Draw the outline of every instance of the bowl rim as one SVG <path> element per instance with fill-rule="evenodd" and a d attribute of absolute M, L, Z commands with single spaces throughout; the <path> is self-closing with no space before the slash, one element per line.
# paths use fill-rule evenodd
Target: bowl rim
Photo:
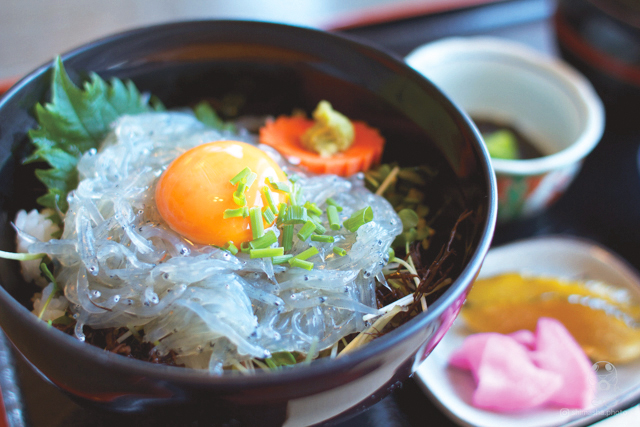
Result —
<path fill-rule="evenodd" d="M 603 12 L 611 18 L 624 24 L 632 31 L 640 31 L 640 11 L 634 11 L 628 6 L 619 2 L 613 3 L 609 0 L 586 0 L 595 11 Z"/>
<path fill-rule="evenodd" d="M 605 111 L 603 103 L 590 82 L 575 69 L 561 59 L 545 54 L 522 43 L 494 36 L 477 36 L 457 37 L 444 38 L 417 48 L 405 58 L 408 63 L 428 77 L 428 67 L 434 63 L 445 62 L 453 63 L 459 58 L 465 57 L 465 62 L 474 57 L 484 61 L 508 59 L 510 64 L 515 64 L 536 72 L 558 85 L 564 87 L 566 93 L 570 95 L 576 105 L 576 110 L 584 113 L 581 119 L 584 125 L 581 131 L 572 144 L 558 152 L 538 158 L 513 160 L 492 158 L 491 162 L 496 173 L 520 176 L 528 176 L 545 174 L 553 170 L 568 167 L 574 163 L 579 162 L 591 152 L 599 142 L 603 134 L 605 125 Z"/>
<path fill-rule="evenodd" d="M 486 179 L 485 183 L 488 187 L 486 220 L 480 225 L 485 232 L 480 235 L 476 249 L 454 283 L 459 286 L 450 286 L 426 313 L 421 313 L 400 327 L 356 350 L 340 358 L 328 360 L 318 359 L 308 366 L 268 373 L 259 371 L 251 375 L 234 374 L 217 376 L 211 375 L 208 371 L 163 365 L 120 356 L 80 341 L 73 337 L 58 330 L 52 330 L 12 297 L 4 288 L 0 285 L 0 299 L 5 300 L 25 322 L 48 333 L 53 333 L 71 348 L 88 356 L 100 364 L 108 364 L 111 369 L 152 378 L 160 377 L 184 384 L 199 385 L 215 384 L 221 387 L 247 387 L 274 386 L 321 377 L 330 372 L 345 371 L 363 363 L 385 348 L 390 348 L 414 334 L 435 320 L 468 289 L 464 284 L 473 282 L 492 241 L 497 217 L 497 185 L 486 147 L 478 143 L 479 166 Z M 476 140 L 481 141 L 480 134 L 467 115 L 454 104 L 443 92 L 408 65 L 400 57 L 355 37 L 311 28 L 278 23 L 229 19 L 219 20 L 188 20 L 144 26 L 113 34 L 84 44 L 60 55 L 63 61 L 74 58 L 93 48 L 120 40 L 155 32 L 167 31 L 179 27 L 189 28 L 193 31 L 194 25 L 213 25 L 229 23 L 236 25 L 277 28 L 295 33 L 313 33 L 319 36 L 366 50 L 366 54 L 380 59 L 407 73 L 423 85 L 427 85 L 446 105 L 446 110 L 458 116 L 467 133 L 474 136 Z M 32 81 L 40 77 L 51 69 L 53 61 L 48 61 L 22 78 L 0 98 L 0 108 Z"/>

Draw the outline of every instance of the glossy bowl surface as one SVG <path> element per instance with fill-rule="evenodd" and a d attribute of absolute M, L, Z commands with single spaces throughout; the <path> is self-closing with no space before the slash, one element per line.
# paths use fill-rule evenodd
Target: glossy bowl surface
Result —
<path fill-rule="evenodd" d="M 355 119 L 364 120 L 378 128 L 388 140 L 384 161 L 397 161 L 406 164 L 430 163 L 440 170 L 441 181 L 434 189 L 431 201 L 442 201 L 445 194 L 453 200 L 452 216 L 441 219 L 450 228 L 465 209 L 473 210 L 473 223 L 458 230 L 470 250 L 455 246 L 462 255 L 451 265 L 458 278 L 423 314 L 350 355 L 334 360 L 322 360 L 306 366 L 270 374 L 213 377 L 204 372 L 151 364 L 108 353 L 40 323 L 27 309 L 33 289 L 22 281 L 15 261 L 0 260 L 0 325 L 19 352 L 44 377 L 82 403 L 120 412 L 164 411 L 196 419 L 205 419 L 212 425 L 235 421 L 243 425 L 310 425 L 350 415 L 377 402 L 411 374 L 428 355 L 455 318 L 489 248 L 496 217 L 496 186 L 488 155 L 473 124 L 439 89 L 397 58 L 362 43 L 340 36 L 310 29 L 255 22 L 227 21 L 199 21 L 163 25 L 135 30 L 91 43 L 62 56 L 70 76 L 78 82 L 91 70 L 106 78 L 113 76 L 132 79 L 140 89 L 157 95 L 168 108 L 191 105 L 203 99 L 213 100 L 232 99 L 230 114 L 289 114 L 295 107 L 309 111 L 322 99 L 329 99 L 336 109 Z M 31 113 L 35 104 L 46 100 L 52 64 L 46 64 L 14 85 L 0 101 L 0 232 L 0 248 L 13 251 L 15 236 L 9 224 L 18 209 L 35 207 L 35 199 L 42 190 L 33 176 L 33 169 L 19 163 L 29 151 L 26 132 L 35 125 Z"/>
<path fill-rule="evenodd" d="M 498 221 L 509 221 L 540 213 L 560 197 L 579 171 L 582 161 L 599 142 L 604 130 L 605 115 L 602 102 L 587 79 L 563 61 L 538 52 L 520 43 L 495 37 L 452 37 L 430 43 L 416 49 L 407 58 L 407 62 L 434 82 L 474 119 L 492 122 L 497 125 L 510 126 L 526 137 L 544 155 L 528 159 L 491 159 L 497 177 L 499 197 Z"/>
<path fill-rule="evenodd" d="M 640 101 L 640 3 L 634 0 L 558 0 L 553 22 L 558 48 L 563 58 L 583 73 L 594 85 L 606 105 L 608 117 L 617 125 L 634 127 L 636 121 L 635 107 Z"/>

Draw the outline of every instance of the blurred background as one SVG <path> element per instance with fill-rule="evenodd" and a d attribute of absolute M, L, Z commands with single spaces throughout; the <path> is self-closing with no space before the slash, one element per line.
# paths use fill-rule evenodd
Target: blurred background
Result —
<path fill-rule="evenodd" d="M 261 0 L 114 0 L 108 1 L 86 0 L 0 0 L 0 80 L 22 76 L 55 56 L 87 42 L 118 32 L 136 27 L 188 19 L 240 19 L 259 20 L 301 25 L 327 29 L 352 25 L 359 22 L 373 22 L 384 19 L 399 18 L 485 3 L 496 2 L 501 0 Z"/>

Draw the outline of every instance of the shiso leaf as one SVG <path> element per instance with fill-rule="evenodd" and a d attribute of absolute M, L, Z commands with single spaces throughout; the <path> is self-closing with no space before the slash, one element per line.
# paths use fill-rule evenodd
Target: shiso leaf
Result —
<path fill-rule="evenodd" d="M 124 82 L 116 78 L 112 79 L 110 84 L 93 72 L 89 81 L 85 82 L 81 88 L 75 85 L 67 73 L 60 57 L 54 59 L 51 89 L 51 102 L 43 105 L 37 104 L 35 108 L 35 115 L 39 128 L 30 131 L 29 136 L 36 149 L 25 159 L 24 163 L 37 162 L 46 162 L 51 168 L 36 170 L 36 176 L 47 188 L 48 192 L 37 200 L 40 205 L 66 213 L 68 206 L 66 199 L 68 192 L 76 188 L 78 181 L 76 166 L 81 154 L 93 148 L 96 148 L 109 130 L 112 122 L 122 115 L 165 109 L 160 102 L 151 100 L 149 96 L 140 93 L 132 82 Z"/>

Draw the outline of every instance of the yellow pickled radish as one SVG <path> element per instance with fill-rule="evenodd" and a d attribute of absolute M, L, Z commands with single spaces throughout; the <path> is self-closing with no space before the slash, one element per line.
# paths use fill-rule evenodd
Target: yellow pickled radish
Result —
<path fill-rule="evenodd" d="M 461 314 L 467 325 L 473 332 L 497 332 L 505 334 L 524 329 L 535 331 L 537 320 L 541 317 L 552 317 L 563 323 L 590 358 L 594 361 L 607 361 L 613 363 L 622 363 L 640 357 L 640 302 L 635 299 L 625 290 L 600 282 L 567 281 L 551 277 L 524 276 L 517 273 L 509 273 L 493 277 L 477 280 L 469 294 Z"/>

